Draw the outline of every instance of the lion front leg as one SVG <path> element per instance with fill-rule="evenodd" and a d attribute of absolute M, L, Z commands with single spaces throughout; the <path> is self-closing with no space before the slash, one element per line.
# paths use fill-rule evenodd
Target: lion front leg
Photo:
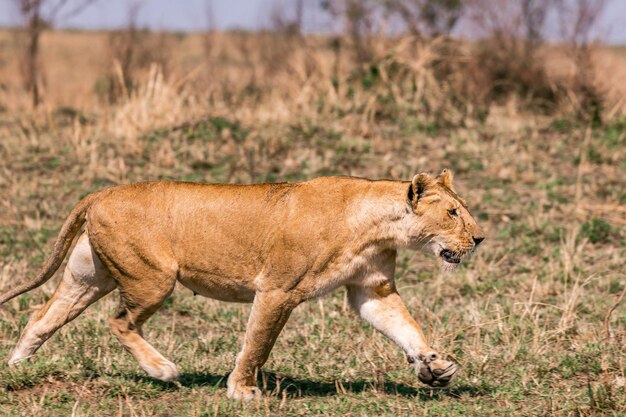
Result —
<path fill-rule="evenodd" d="M 383 280 L 379 277 L 365 281 L 363 285 L 348 285 L 348 291 L 350 303 L 360 315 L 364 319 L 404 350 L 410 363 L 414 364 L 420 381 L 429 385 L 441 387 L 448 385 L 458 371 L 458 366 L 452 362 L 443 359 L 440 355 L 429 348 L 420 326 L 409 313 L 396 290 L 392 280 Z M 377 283 L 373 285 L 367 285 L 367 281 Z"/>
<path fill-rule="evenodd" d="M 227 394 L 229 398 L 245 400 L 257 399 L 261 397 L 261 390 L 257 387 L 256 374 L 266 361 L 273 346 L 280 332 L 293 310 L 299 303 L 286 293 L 280 290 L 266 292 L 258 292 L 255 297 L 247 326 L 244 343 L 241 351 L 237 356 L 235 368 L 228 378 L 227 387 Z"/>

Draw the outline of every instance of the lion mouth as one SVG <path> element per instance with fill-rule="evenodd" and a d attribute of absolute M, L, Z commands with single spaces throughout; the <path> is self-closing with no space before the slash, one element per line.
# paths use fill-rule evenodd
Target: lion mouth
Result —
<path fill-rule="evenodd" d="M 461 261 L 461 255 L 448 249 L 444 249 L 440 251 L 439 255 L 445 262 L 453 264 L 459 264 Z"/>

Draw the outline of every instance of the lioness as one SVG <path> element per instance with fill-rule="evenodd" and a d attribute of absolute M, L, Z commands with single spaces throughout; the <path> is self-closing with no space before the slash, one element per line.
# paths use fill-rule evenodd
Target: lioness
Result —
<path fill-rule="evenodd" d="M 10 366 L 28 358 L 58 329 L 78 316 L 84 309 L 117 287 L 120 292 L 120 308 L 109 323 L 114 334 L 150 376 L 168 382 L 179 375 L 176 365 L 165 358 L 142 337 L 142 324 L 156 312 L 173 290 L 177 281 L 198 294 L 224 301 L 253 303 L 244 342 L 226 386 L 229 398 L 252 399 L 262 395 L 256 384 L 256 372 L 265 362 L 291 311 L 303 301 L 326 294 L 342 285 L 347 287 L 350 302 L 363 318 L 402 348 L 418 371 L 418 379 L 433 386 L 446 386 L 458 371 L 457 365 L 445 360 L 429 348 L 419 325 L 413 320 L 396 291 L 394 273 L 397 248 L 424 249 L 440 257 L 443 267 L 453 268 L 485 238 L 463 202 L 452 189 L 452 174 L 445 169 L 436 179 L 423 172 L 409 182 L 341 177 L 324 177 L 301 183 L 246 185 L 216 185 L 172 182 L 159 182 L 117 186 L 87 195 L 72 211 L 62 227 L 52 254 L 37 277 L 0 297 L 0 304 L 47 282 L 61 264 L 82 224 L 86 225 L 71 255 L 59 286 L 46 305 L 32 316 L 9 359 Z"/>

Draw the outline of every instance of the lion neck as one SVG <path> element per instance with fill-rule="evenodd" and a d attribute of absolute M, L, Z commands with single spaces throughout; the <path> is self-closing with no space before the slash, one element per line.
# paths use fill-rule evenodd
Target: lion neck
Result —
<path fill-rule="evenodd" d="M 373 183 L 370 190 L 355 201 L 352 211 L 351 222 L 353 232 L 363 247 L 373 245 L 380 246 L 380 250 L 405 248 L 425 243 L 428 239 L 420 222 L 415 221 L 416 214 L 413 212 L 407 199 L 407 190 L 410 183 L 398 182 L 386 182 L 381 184 Z"/>

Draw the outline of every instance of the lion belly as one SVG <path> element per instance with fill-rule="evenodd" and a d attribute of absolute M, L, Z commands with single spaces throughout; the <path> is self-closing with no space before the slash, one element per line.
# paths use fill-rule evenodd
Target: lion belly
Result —
<path fill-rule="evenodd" d="M 252 302 L 254 299 L 255 291 L 247 285 L 242 285 L 227 278 L 220 276 L 207 273 L 200 277 L 196 275 L 189 275 L 184 273 L 179 276 L 178 281 L 196 294 L 222 301 L 233 302 Z"/>

